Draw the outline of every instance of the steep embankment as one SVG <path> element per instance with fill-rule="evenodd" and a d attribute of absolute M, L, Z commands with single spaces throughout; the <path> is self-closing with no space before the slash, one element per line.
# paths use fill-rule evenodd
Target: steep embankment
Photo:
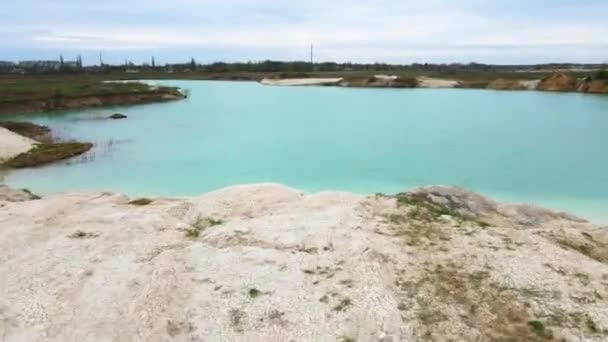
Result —
<path fill-rule="evenodd" d="M 608 81 L 604 80 L 585 80 L 585 81 L 580 84 L 579 83 L 578 90 L 580 91 L 588 93 L 599 94 L 608 94 Z"/>
<path fill-rule="evenodd" d="M 577 79 L 568 75 L 562 73 L 558 73 L 541 80 L 537 87 L 537 90 L 550 91 L 567 91 L 571 92 L 573 91 L 577 91 L 579 85 Z"/>
<path fill-rule="evenodd" d="M 54 98 L 31 100 L 8 101 L 0 103 L 0 114 L 28 113 L 33 112 L 42 112 L 56 110 L 66 110 L 91 107 L 121 105 L 129 105 L 177 100 L 184 98 L 183 94 L 177 90 L 168 88 L 167 90 L 160 89 L 156 91 L 142 93 L 126 94 L 110 94 Z"/>
<path fill-rule="evenodd" d="M 590 78 L 579 80 L 566 74 L 558 73 L 540 80 L 516 79 L 472 80 L 462 81 L 454 79 L 446 79 L 426 77 L 409 78 L 392 75 L 377 75 L 369 77 L 325 78 L 275 79 L 266 78 L 260 81 L 263 85 L 291 86 L 320 85 L 348 87 L 381 88 L 456 88 L 479 89 L 508 90 L 536 90 L 547 91 L 580 92 L 599 94 L 608 93 L 608 81 Z"/>
<path fill-rule="evenodd" d="M 0 273 L 0 318 L 0 334 L 7 341 L 130 340 L 135 336 L 142 340 L 362 341 L 475 340 L 575 340 L 604 341 L 608 335 L 608 231 L 563 214 L 528 206 L 503 205 L 461 189 L 433 187 L 397 196 L 359 196 L 346 193 L 307 194 L 274 184 L 230 188 L 188 200 L 132 200 L 122 195 L 107 193 L 70 193 L 33 200 L 25 193 L 0 196 L 0 227 Z"/>
<path fill-rule="evenodd" d="M 608 81 L 600 79 L 596 79 L 589 77 L 582 79 L 577 79 L 564 73 L 558 73 L 543 79 L 536 88 L 537 90 L 550 91 L 573 92 L 572 91 L 596 94 L 608 94 Z"/>

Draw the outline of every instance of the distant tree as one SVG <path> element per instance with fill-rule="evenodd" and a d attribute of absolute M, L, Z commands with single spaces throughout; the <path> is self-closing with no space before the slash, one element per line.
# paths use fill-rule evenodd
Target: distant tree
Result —
<path fill-rule="evenodd" d="M 597 72 L 596 77 L 598 79 L 604 80 L 608 80 L 608 66 L 604 64 L 601 68 L 601 70 Z"/>
<path fill-rule="evenodd" d="M 80 71 L 83 67 L 82 59 L 81 55 L 78 55 L 77 58 L 77 67 Z"/>
<path fill-rule="evenodd" d="M 192 58 L 190 64 L 190 69 L 192 70 L 196 70 L 196 63 L 194 58 Z"/>
<path fill-rule="evenodd" d="M 155 60 L 154 56 L 152 56 L 151 63 L 151 67 L 153 68 L 157 67 L 155 65 Z"/>

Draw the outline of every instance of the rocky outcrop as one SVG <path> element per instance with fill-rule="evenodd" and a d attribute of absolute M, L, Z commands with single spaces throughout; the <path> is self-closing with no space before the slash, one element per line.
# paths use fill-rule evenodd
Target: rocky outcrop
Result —
<path fill-rule="evenodd" d="M 577 79 L 566 74 L 558 73 L 544 79 L 540 82 L 537 88 L 538 90 L 553 91 L 561 91 L 568 92 L 572 91 L 596 94 L 608 94 L 608 81 L 587 77 L 583 79 Z"/>
<path fill-rule="evenodd" d="M 1 332 L 5 341 L 65 340 L 129 340 L 136 335 L 140 340 L 283 341 L 402 341 L 445 340 L 468 341 L 605 340 L 608 335 L 608 238 L 606 230 L 572 217 L 541 208 L 505 205 L 460 188 L 428 187 L 393 196 L 364 196 L 331 192 L 311 194 L 273 184 L 228 188 L 191 199 L 154 199 L 135 206 L 127 196 L 104 192 L 86 192 L 49 195 L 40 200 L 16 203 L 0 200 L 0 243 Z"/>
<path fill-rule="evenodd" d="M 115 120 L 125 119 L 129 116 L 119 113 L 115 113 L 111 115 L 110 114 L 109 118 Z"/>
<path fill-rule="evenodd" d="M 549 91 L 576 91 L 578 86 L 578 82 L 576 78 L 563 73 L 557 73 L 541 80 L 537 87 L 538 90 Z"/>
<path fill-rule="evenodd" d="M 604 80 L 595 80 L 591 78 L 587 78 L 578 83 L 577 91 L 596 94 L 608 94 L 608 81 Z"/>

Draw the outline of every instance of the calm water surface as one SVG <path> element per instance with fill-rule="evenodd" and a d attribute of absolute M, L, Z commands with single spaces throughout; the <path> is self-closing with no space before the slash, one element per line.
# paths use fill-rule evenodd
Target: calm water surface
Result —
<path fill-rule="evenodd" d="M 162 81 L 191 91 L 190 99 L 179 102 L 75 111 L 22 117 L 51 127 L 62 137 L 94 142 L 96 148 L 84 157 L 46 167 L 13 172 L 5 179 L 9 184 L 41 193 L 86 189 L 114 190 L 134 195 L 188 196 L 236 184 L 267 182 L 278 182 L 307 191 L 342 190 L 360 193 L 397 193 L 420 185 L 443 184 L 464 186 L 502 200 L 533 203 L 574 212 L 597 221 L 608 222 L 608 96 L 530 92 L 506 92 L 448 89 L 351 89 L 327 87 L 270 87 L 244 82 Z M 115 111 L 125 112 L 130 118 L 116 121 L 101 119 Z"/>

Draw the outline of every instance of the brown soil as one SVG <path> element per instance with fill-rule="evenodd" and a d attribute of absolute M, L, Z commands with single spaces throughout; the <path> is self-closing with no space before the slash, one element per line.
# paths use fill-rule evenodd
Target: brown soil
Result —
<path fill-rule="evenodd" d="M 138 104 L 156 102 L 162 102 L 182 99 L 185 96 L 175 89 L 168 88 L 149 93 L 102 95 L 75 97 L 52 98 L 41 100 L 16 101 L 3 103 L 0 107 L 0 114 L 7 113 L 21 113 L 42 112 L 56 110 L 73 109 L 104 106 Z"/>
<path fill-rule="evenodd" d="M 383 79 L 373 76 L 369 77 L 353 77 L 345 79 L 344 81 L 340 83 L 340 86 L 349 87 L 356 87 L 379 88 L 415 88 L 418 86 L 418 82 L 415 78 L 399 77 L 395 79 Z"/>
<path fill-rule="evenodd" d="M 489 83 L 487 86 L 488 89 L 501 90 L 526 90 L 527 88 L 518 81 L 514 80 L 497 79 Z"/>
<path fill-rule="evenodd" d="M 13 132 L 18 134 L 40 142 L 47 143 L 52 142 L 51 131 L 47 126 L 38 125 L 30 122 L 14 122 L 10 121 L 8 122 L 0 122 L 0 127 L 3 127 Z"/>
<path fill-rule="evenodd" d="M 31 150 L 25 153 L 19 155 L 5 163 L 4 166 L 12 168 L 23 168 L 43 165 L 77 156 L 86 152 L 91 149 L 93 145 L 89 143 L 69 142 L 65 143 L 45 143 L 38 145 Z"/>
<path fill-rule="evenodd" d="M 541 80 L 537 88 L 538 90 L 551 91 L 577 91 L 577 80 L 573 77 L 562 73 L 558 73 Z"/>
<path fill-rule="evenodd" d="M 587 87 L 586 92 L 591 93 L 596 93 L 600 94 L 600 93 L 604 94 L 608 93 L 608 81 L 604 80 L 595 80 L 591 82 L 589 82 Z"/>

